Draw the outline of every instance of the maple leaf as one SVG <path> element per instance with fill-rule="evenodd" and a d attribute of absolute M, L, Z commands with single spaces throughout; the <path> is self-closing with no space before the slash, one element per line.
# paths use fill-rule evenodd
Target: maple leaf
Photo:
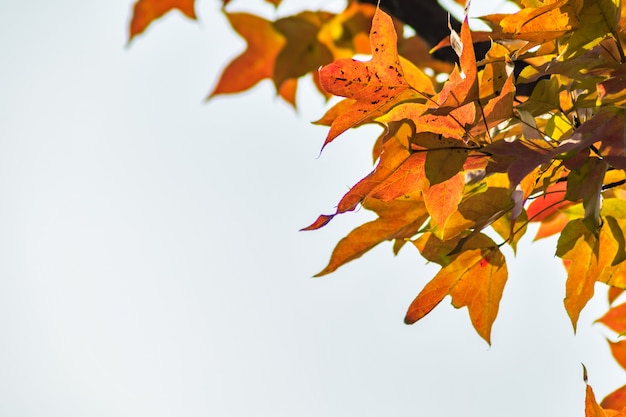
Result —
<path fill-rule="evenodd" d="M 610 410 L 623 410 L 626 406 L 626 385 L 614 391 L 605 397 L 600 404 L 603 409 Z M 624 342 L 620 342 L 621 346 Z M 623 350 L 623 347 L 619 348 Z"/>
<path fill-rule="evenodd" d="M 602 317 L 595 321 L 599 322 L 603 324 L 615 332 L 619 334 L 626 333 L 626 303 L 622 303 L 609 309 Z"/>
<path fill-rule="evenodd" d="M 154 21 L 169 12 L 175 9 L 180 11 L 189 18 L 196 19 L 194 7 L 194 0 L 138 0 L 133 7 L 133 12 L 129 28 L 129 43 L 136 36 L 144 32 L 149 25 Z"/>
<path fill-rule="evenodd" d="M 452 296 L 452 303 L 454 307 L 459 308 L 467 306 L 472 324 L 480 336 L 490 344 L 491 329 L 498 312 L 499 304 L 508 274 L 504 257 L 493 241 L 485 235 L 479 234 L 467 241 L 463 252 L 452 256 L 446 255 L 455 243 L 450 241 L 444 242 L 437 238 L 432 234 L 426 233 L 413 243 L 427 259 L 442 264 L 442 269 L 422 290 L 410 305 L 405 318 L 407 324 L 415 323 L 426 315 L 448 295 Z"/>
<path fill-rule="evenodd" d="M 286 41 L 284 36 L 275 28 L 273 23 L 258 16 L 246 13 L 225 13 L 233 29 L 247 41 L 247 49 L 230 63 L 224 70 L 216 86 L 208 98 L 221 94 L 240 92 L 253 86 L 263 79 L 273 77 L 274 73 L 275 62 Z"/>
<path fill-rule="evenodd" d="M 335 214 L 329 215 L 321 215 L 314 223 L 301 230 L 314 230 L 325 226 L 335 215 L 353 210 L 368 196 L 372 195 L 374 191 L 383 183 L 409 158 L 410 154 L 403 142 L 407 142 L 409 137 L 412 133 L 410 126 L 405 123 L 399 123 L 395 129 L 388 132 L 389 134 L 382 146 L 382 150 L 379 162 L 377 166 L 371 173 L 361 180 L 344 195 L 338 204 Z"/>
<path fill-rule="evenodd" d="M 576 329 L 577 321 L 581 310 L 593 296 L 595 279 L 598 269 L 597 255 L 598 251 L 597 240 L 595 236 L 581 220 L 574 220 L 569 223 L 562 232 L 558 241 L 556 254 L 564 260 L 569 261 L 568 276 L 566 283 L 566 296 L 564 300 L 564 304 L 572 325 Z"/>
<path fill-rule="evenodd" d="M 624 292 L 624 289 L 612 286 L 609 289 L 607 296 L 609 303 L 609 304 L 613 304 L 616 299 Z"/>
<path fill-rule="evenodd" d="M 355 100 L 353 104 L 333 121 L 329 132 L 324 143 L 324 147 L 342 133 L 351 127 L 365 122 L 383 114 L 395 104 L 407 99 L 417 96 L 421 98 L 424 94 L 416 94 L 416 90 L 409 84 L 397 52 L 397 37 L 392 20 L 389 16 L 378 8 L 373 19 L 370 37 L 372 56 L 371 61 L 363 62 L 352 59 L 340 59 L 319 69 L 320 84 L 329 93 Z M 430 79 L 423 74 L 411 75 L 415 79 L 420 79 L 425 86 L 429 85 Z"/>
<path fill-rule="evenodd" d="M 622 368 L 626 369 L 626 341 L 624 340 L 616 342 L 613 342 L 607 339 L 613 356 L 618 363 Z M 626 396 L 623 400 L 623 406 L 618 409 L 620 409 L 626 406 Z"/>
<path fill-rule="evenodd" d="M 609 417 L 603 408 L 597 402 L 592 388 L 587 382 L 586 373 L 585 369 L 585 382 L 586 386 L 585 405 L 585 417 Z"/>
<path fill-rule="evenodd" d="M 378 244 L 386 240 L 407 238 L 413 236 L 424 222 L 428 216 L 424 203 L 418 199 L 399 200 L 391 202 L 384 202 L 374 199 L 366 199 L 363 203 L 364 208 L 378 212 L 379 218 L 373 221 L 363 224 L 352 231 L 337 244 L 332 254 L 328 265 L 314 276 L 318 277 L 332 272 L 342 265 L 361 256 Z"/>

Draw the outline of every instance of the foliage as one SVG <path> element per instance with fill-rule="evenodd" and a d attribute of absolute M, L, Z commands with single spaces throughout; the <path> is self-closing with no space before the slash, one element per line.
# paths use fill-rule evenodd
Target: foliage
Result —
<path fill-rule="evenodd" d="M 317 276 L 328 274 L 384 241 L 393 241 L 394 253 L 410 242 L 424 258 L 442 267 L 410 304 L 404 322 L 412 324 L 427 315 L 449 294 L 455 307 L 467 307 L 473 327 L 488 343 L 507 277 L 506 259 L 500 249 L 505 243 L 515 250 L 530 221 L 540 224 L 535 240 L 559 234 L 556 251 L 567 271 L 565 308 L 575 330 L 580 312 L 593 295 L 596 281 L 608 284 L 610 309 L 599 321 L 620 336 L 626 332 L 626 304 L 615 304 L 626 285 L 626 59 L 622 44 L 626 36 L 626 15 L 619 0 L 520 0 L 518 13 L 483 16 L 491 31 L 471 31 L 466 16 L 459 34 L 453 30 L 437 47 L 451 46 L 459 57 L 456 65 L 434 59 L 420 37 L 403 37 L 402 23 L 370 5 L 349 1 L 343 12 L 308 11 L 271 21 L 246 13 L 223 12 L 236 32 L 248 42 L 246 51 L 227 65 L 211 96 L 244 91 L 264 79 L 271 79 L 281 97 L 294 106 L 298 80 L 310 72 L 322 95 L 343 97 L 316 123 L 330 127 L 323 148 L 351 128 L 372 122 L 385 128 L 374 144 L 375 169 L 342 196 L 334 213 L 322 215 L 304 230 L 318 230 L 337 216 L 361 206 L 376 213 L 379 218 L 356 228 L 337 244 L 326 267 Z M 130 32 L 131 40 L 165 12 L 175 8 L 194 19 L 193 0 L 139 0 L 135 6 Z M 592 389 L 587 385 L 586 416 L 626 416 L 626 385 L 597 404 Z M 612 354 L 626 370 L 626 341 L 609 342 Z M 491 41 L 487 55 L 477 58 L 473 42 Z M 371 54 L 370 61 L 353 60 L 355 54 Z M 529 95 L 521 93 L 524 86 L 532 88 Z"/>

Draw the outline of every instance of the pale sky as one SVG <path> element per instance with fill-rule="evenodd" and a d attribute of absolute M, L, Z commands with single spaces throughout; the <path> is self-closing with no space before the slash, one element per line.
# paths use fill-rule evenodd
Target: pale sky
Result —
<path fill-rule="evenodd" d="M 227 26 L 217 0 L 198 1 L 199 22 L 191 22 L 175 12 L 125 47 L 131 0 L 100 1 L 0 2 L 0 383 L 0 415 L 13 417 L 184 416 L 267 417 L 402 416 L 526 417 L 583 416 L 584 392 L 581 363 L 585 363 L 598 399 L 625 383 L 622 371 L 611 358 L 604 338 L 609 331 L 591 323 L 607 309 L 604 287 L 581 315 L 578 336 L 574 335 L 563 306 L 565 272 L 554 255 L 554 239 L 531 244 L 532 233 L 522 241 L 517 258 L 506 252 L 510 274 L 489 347 L 473 330 L 466 309 L 455 310 L 447 297 L 429 316 L 411 327 L 402 323 L 407 306 L 435 271 L 409 244 L 395 259 L 388 243 L 325 278 L 310 278 L 324 267 L 337 240 L 372 216 L 364 211 L 343 215 L 318 232 L 297 232 L 322 213 L 330 213 L 342 195 L 371 169 L 370 152 L 377 128 L 362 128 L 341 136 L 318 156 L 327 129 L 309 124 L 324 114 L 324 104 L 305 81 L 296 112 L 275 98 L 269 81 L 244 94 L 203 102 L 225 64 L 245 46 Z M 233 6 L 243 10 L 248 3 L 235 0 Z"/>

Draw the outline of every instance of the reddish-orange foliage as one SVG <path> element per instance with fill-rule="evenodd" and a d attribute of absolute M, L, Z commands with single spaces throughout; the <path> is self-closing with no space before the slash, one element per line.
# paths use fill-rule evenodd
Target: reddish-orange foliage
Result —
<path fill-rule="evenodd" d="M 136 35 L 140 34 L 155 20 L 161 17 L 165 14 L 175 9 L 180 11 L 191 19 L 196 19 L 194 4 L 194 0 L 139 0 L 134 4 L 133 14 L 129 30 L 129 41 L 133 39 Z"/>
<path fill-rule="evenodd" d="M 306 11 L 272 21 L 249 14 L 224 12 L 234 30 L 246 40 L 247 48 L 227 66 L 209 97 L 246 90 L 265 78 L 272 81 L 278 94 L 295 107 L 298 79 L 309 73 L 324 96 L 343 96 L 316 124 L 330 127 L 322 148 L 351 128 L 372 122 L 385 128 L 374 144 L 374 169 L 341 198 L 334 213 L 321 215 L 303 231 L 326 227 L 335 216 L 363 207 L 376 213 L 378 218 L 356 228 L 337 244 L 326 267 L 316 275 L 324 275 L 361 256 L 381 242 L 392 241 L 395 253 L 408 242 L 425 258 L 442 266 L 439 272 L 427 283 L 409 307 L 404 321 L 411 324 L 423 318 L 448 295 L 456 308 L 466 307 L 476 332 L 489 343 L 508 273 L 501 246 L 508 244 L 515 251 L 530 221 L 540 224 L 535 239 L 558 235 L 556 255 L 562 259 L 567 271 L 564 306 L 575 329 L 580 313 L 594 293 L 596 281 L 608 285 L 610 309 L 599 321 L 620 337 L 626 333 L 626 304 L 613 305 L 626 287 L 626 57 L 623 46 L 626 30 L 626 15 L 619 0 L 517 1 L 519 12 L 484 16 L 490 32 L 472 32 L 465 17 L 459 33 L 454 32 L 437 47 L 450 45 L 459 57 L 457 66 L 430 57 L 422 39 L 403 37 L 402 23 L 371 6 L 349 0 L 343 12 Z M 155 19 L 175 8 L 194 19 L 193 0 L 137 0 L 131 24 L 130 39 L 143 31 Z M 585 416 L 626 416 L 626 386 L 615 391 L 598 404 L 590 386 L 586 387 Z M 620 365 L 626 368 L 626 346 L 623 340 L 609 341 L 611 352 Z M 490 51 L 477 59 L 473 42 L 490 41 Z M 354 60 L 356 54 L 372 54 L 369 61 Z M 532 93 L 521 95 L 522 85 L 531 83 Z M 524 69 L 515 76 L 514 65 Z M 280 0 L 266 0 L 278 7 Z"/>

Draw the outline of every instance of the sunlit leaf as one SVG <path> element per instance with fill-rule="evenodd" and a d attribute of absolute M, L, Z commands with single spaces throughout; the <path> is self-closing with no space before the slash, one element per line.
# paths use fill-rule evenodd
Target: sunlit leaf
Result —
<path fill-rule="evenodd" d="M 626 385 L 619 388 L 608 395 L 602 400 L 601 405 L 604 409 L 613 410 L 623 410 L 626 406 Z"/>
<path fill-rule="evenodd" d="M 566 296 L 563 302 L 575 330 L 580 312 L 594 294 L 594 286 L 598 270 L 597 254 L 598 246 L 596 237 L 581 220 L 574 220 L 569 223 L 562 232 L 557 245 L 557 255 L 570 263 L 568 267 L 568 277 L 566 283 Z"/>
<path fill-rule="evenodd" d="M 195 0 L 138 0 L 133 7 L 133 11 L 132 18 L 130 22 L 129 33 L 129 42 L 136 36 L 144 32 L 150 24 L 172 10 L 178 10 L 186 16 L 192 19 L 196 19 L 194 4 Z"/>
<path fill-rule="evenodd" d="M 602 317 L 597 320 L 599 322 L 603 324 L 618 334 L 622 334 L 626 332 L 626 303 L 622 303 L 609 309 Z"/>
<path fill-rule="evenodd" d="M 324 89 L 330 93 L 352 99 L 356 101 L 349 109 L 335 119 L 325 141 L 324 146 L 349 128 L 374 118 L 384 113 L 395 104 L 416 95 L 406 79 L 397 50 L 397 38 L 391 18 L 381 10 L 377 10 L 372 25 L 370 36 L 372 56 L 371 61 L 363 62 L 352 59 L 342 59 L 320 68 L 320 82 Z"/>
<path fill-rule="evenodd" d="M 263 79 L 272 78 L 274 74 L 274 65 L 277 57 L 284 46 L 286 41 L 283 35 L 275 28 L 273 23 L 255 15 L 244 13 L 225 13 L 231 25 L 247 42 L 247 48 L 244 53 L 233 60 L 224 70 L 218 83 L 209 97 L 221 94 L 240 92 L 250 88 Z"/>
<path fill-rule="evenodd" d="M 356 228 L 338 243 L 333 252 L 328 265 L 315 276 L 321 276 L 332 272 L 342 265 L 361 256 L 378 244 L 386 240 L 412 237 L 426 219 L 428 215 L 423 202 L 418 200 L 393 201 L 384 203 L 374 199 L 364 201 L 364 207 L 375 211 L 380 215 L 378 219 L 364 224 Z"/>
<path fill-rule="evenodd" d="M 499 304 L 508 274 L 504 257 L 493 241 L 485 235 L 480 234 L 467 242 L 465 251 L 446 260 L 439 260 L 444 265 L 439 272 L 424 288 L 411 304 L 405 318 L 405 322 L 409 324 L 414 323 L 424 317 L 447 295 L 452 296 L 452 303 L 456 308 L 467 307 L 473 326 L 482 338 L 490 344 L 491 329 L 498 312 Z M 426 234 L 414 243 L 422 253 L 429 251 L 428 246 L 438 246 L 441 241 L 433 235 Z"/>

